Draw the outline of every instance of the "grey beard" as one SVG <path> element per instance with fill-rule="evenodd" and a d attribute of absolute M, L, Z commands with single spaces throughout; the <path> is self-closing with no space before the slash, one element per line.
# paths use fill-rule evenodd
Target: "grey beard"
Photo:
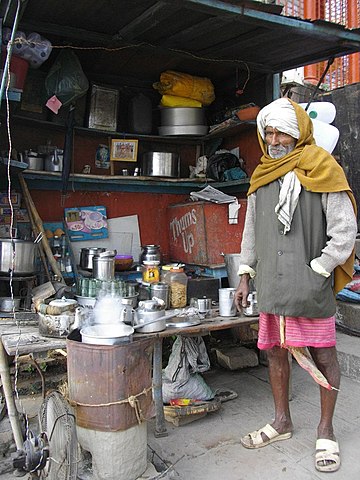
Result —
<path fill-rule="evenodd" d="M 271 157 L 275 159 L 281 158 L 282 157 L 289 153 L 294 149 L 295 145 L 295 143 L 287 146 L 280 145 L 276 146 L 269 145 L 268 148 L 268 152 L 270 156 Z"/>

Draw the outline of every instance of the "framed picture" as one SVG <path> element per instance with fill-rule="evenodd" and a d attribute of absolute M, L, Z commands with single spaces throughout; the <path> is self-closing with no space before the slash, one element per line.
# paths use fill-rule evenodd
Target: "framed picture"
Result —
<path fill-rule="evenodd" d="M 138 140 L 128 139 L 130 140 L 120 139 L 112 139 L 111 143 L 111 147 L 110 160 L 113 161 L 117 161 L 136 162 L 137 160 Z"/>

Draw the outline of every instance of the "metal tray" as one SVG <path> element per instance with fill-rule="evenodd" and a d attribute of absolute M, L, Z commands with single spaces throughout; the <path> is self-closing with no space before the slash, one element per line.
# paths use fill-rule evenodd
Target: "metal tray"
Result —
<path fill-rule="evenodd" d="M 178 317 L 179 318 L 174 318 L 169 322 L 166 323 L 166 326 L 170 328 L 185 328 L 198 325 L 202 322 L 201 321 L 200 319 L 188 319 L 186 320 L 182 318 Z"/>

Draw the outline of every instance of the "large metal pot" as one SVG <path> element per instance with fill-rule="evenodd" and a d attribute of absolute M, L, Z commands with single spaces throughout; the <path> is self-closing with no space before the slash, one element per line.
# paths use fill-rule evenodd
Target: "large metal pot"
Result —
<path fill-rule="evenodd" d="M 200 108 L 188 107 L 170 107 L 166 108 L 161 108 L 161 126 L 175 126 L 202 125 L 206 124 L 204 109 Z"/>
<path fill-rule="evenodd" d="M 180 167 L 180 157 L 177 153 L 163 152 L 148 152 L 143 154 L 142 161 L 142 169 L 143 175 L 148 176 L 175 177 L 179 177 Z"/>
<path fill-rule="evenodd" d="M 86 270 L 92 270 L 93 268 L 93 256 L 99 253 L 106 251 L 106 248 L 96 247 L 91 247 L 87 248 L 81 248 L 80 257 L 80 268 Z"/>
<path fill-rule="evenodd" d="M 35 269 L 34 265 L 35 261 L 35 252 L 36 246 L 32 241 L 28 241 L 17 239 L 0 239 L 0 273 L 4 273 L 8 274 L 11 269 L 13 270 L 13 274 L 22 275 L 33 274 Z M 12 241 L 15 249 L 14 264 L 12 266 L 13 256 L 13 250 Z"/>

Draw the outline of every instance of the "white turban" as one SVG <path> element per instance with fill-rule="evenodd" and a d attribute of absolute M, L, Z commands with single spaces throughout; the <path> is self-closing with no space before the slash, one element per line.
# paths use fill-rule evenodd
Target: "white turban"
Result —
<path fill-rule="evenodd" d="M 274 101 L 261 109 L 257 116 L 257 126 L 262 139 L 265 140 L 265 128 L 269 126 L 289 135 L 296 139 L 299 139 L 300 135 L 296 114 L 294 108 L 287 98 L 281 98 Z"/>

